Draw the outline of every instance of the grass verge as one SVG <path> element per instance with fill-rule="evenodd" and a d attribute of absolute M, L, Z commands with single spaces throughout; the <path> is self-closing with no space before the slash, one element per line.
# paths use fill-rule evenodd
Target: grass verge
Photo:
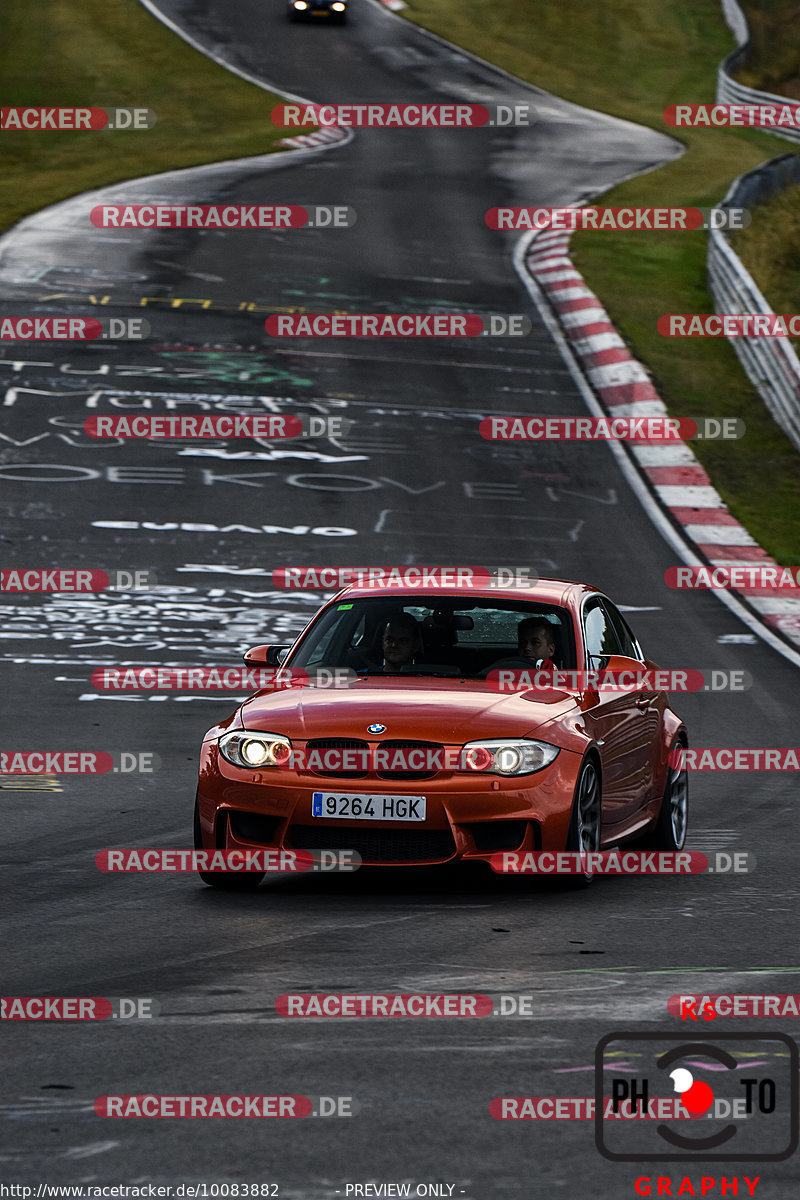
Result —
<path fill-rule="evenodd" d="M 774 311 L 780 313 L 800 313 L 800 200 L 800 184 L 780 193 L 754 210 L 753 221 L 748 228 L 731 236 L 731 242 L 747 269 L 752 275 Z M 790 339 L 795 351 L 800 353 L 800 338 Z"/>
<path fill-rule="evenodd" d="M 739 0 L 750 27 L 752 49 L 747 63 L 736 75 L 737 81 L 752 88 L 800 99 L 800 42 L 797 37 L 787 36 L 798 24 L 798 0 Z"/>
<path fill-rule="evenodd" d="M 0 9 L 0 67 L 4 106 L 148 107 L 158 114 L 153 130 L 131 132 L 0 131 L 0 231 L 28 214 L 83 191 L 143 175 L 269 152 L 287 132 L 271 125 L 269 111 L 281 99 L 237 77 L 192 48 L 133 0 L 40 0 L 4 0 Z"/>
<path fill-rule="evenodd" d="M 730 345 L 723 339 L 666 339 L 656 332 L 656 320 L 663 313 L 713 312 L 713 303 L 706 287 L 706 235 L 702 233 L 621 233 L 605 231 L 572 236 L 574 263 L 600 298 L 635 355 L 646 364 L 670 412 L 677 416 L 735 416 L 745 420 L 747 435 L 738 442 L 695 444 L 695 452 L 733 513 L 780 563 L 800 562 L 800 476 L 797 453 L 766 412 L 759 396 L 746 378 Z M 734 46 L 716 0 L 608 0 L 593 6 L 582 0 L 481 0 L 410 0 L 405 16 L 523 79 L 577 103 L 668 133 L 660 114 L 669 103 L 712 103 L 718 63 Z M 781 140 L 755 130 L 733 129 L 681 129 L 679 139 L 687 149 L 682 158 L 615 188 L 602 197 L 605 205 L 709 205 L 719 202 L 736 176 L 785 150 Z"/>

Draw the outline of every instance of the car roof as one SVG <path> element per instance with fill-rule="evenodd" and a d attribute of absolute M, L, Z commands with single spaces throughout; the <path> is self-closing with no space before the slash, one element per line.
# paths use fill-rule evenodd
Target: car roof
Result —
<path fill-rule="evenodd" d="M 481 587 L 460 587 L 456 585 L 445 587 L 400 585 L 378 586 L 351 584 L 337 593 L 335 599 L 347 598 L 390 597 L 398 599 L 423 595 L 450 599 L 467 597 L 482 598 L 495 598 L 535 601 L 546 603 L 578 606 L 583 597 L 592 594 L 603 594 L 594 586 L 575 581 L 541 578 L 529 586 Z"/>

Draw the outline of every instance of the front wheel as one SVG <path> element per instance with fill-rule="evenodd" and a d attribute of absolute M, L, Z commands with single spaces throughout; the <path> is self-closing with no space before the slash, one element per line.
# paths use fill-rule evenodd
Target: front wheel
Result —
<path fill-rule="evenodd" d="M 217 871 L 211 872 L 199 870 L 197 873 L 202 882 L 210 886 L 225 890 L 242 891 L 256 890 L 264 878 L 264 874 L 256 872 L 243 872 Z M 199 850 L 205 849 L 202 842 L 199 808 L 199 792 L 195 800 L 193 830 L 194 828 L 194 849 Z"/>
<path fill-rule="evenodd" d="M 594 853 L 600 850 L 602 810 L 602 792 L 599 771 L 595 762 L 590 758 L 583 763 L 576 785 L 566 847 L 567 851 L 582 853 Z M 594 875 L 590 870 L 574 876 L 569 876 L 569 883 L 574 887 L 586 887 L 593 881 Z"/>

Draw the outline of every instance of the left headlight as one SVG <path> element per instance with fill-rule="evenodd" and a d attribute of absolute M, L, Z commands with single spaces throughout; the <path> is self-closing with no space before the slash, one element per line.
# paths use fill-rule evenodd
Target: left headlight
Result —
<path fill-rule="evenodd" d="M 526 739 L 495 739 L 468 743 L 463 748 L 462 757 L 463 769 L 476 772 L 514 776 L 535 773 L 553 762 L 559 752 L 559 748 L 544 742 Z"/>
<path fill-rule="evenodd" d="M 234 766 L 246 768 L 279 767 L 286 765 L 292 759 L 292 748 L 290 740 L 282 735 L 265 732 L 252 732 L 244 730 L 238 730 L 222 735 L 219 740 L 219 749 L 224 758 Z"/>

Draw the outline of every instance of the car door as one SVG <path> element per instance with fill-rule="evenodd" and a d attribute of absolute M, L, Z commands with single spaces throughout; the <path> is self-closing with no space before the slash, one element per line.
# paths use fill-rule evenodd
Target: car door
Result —
<path fill-rule="evenodd" d="M 603 766 L 603 819 L 606 828 L 628 821 L 650 797 L 652 785 L 652 747 L 658 723 L 657 696 L 643 691 L 620 692 L 606 683 L 595 690 L 586 692 L 584 716 L 589 731 L 600 746 Z M 587 670 L 602 670 L 611 655 L 623 655 L 641 660 L 641 652 L 617 610 L 603 598 L 596 595 L 584 604 L 583 627 Z"/>

